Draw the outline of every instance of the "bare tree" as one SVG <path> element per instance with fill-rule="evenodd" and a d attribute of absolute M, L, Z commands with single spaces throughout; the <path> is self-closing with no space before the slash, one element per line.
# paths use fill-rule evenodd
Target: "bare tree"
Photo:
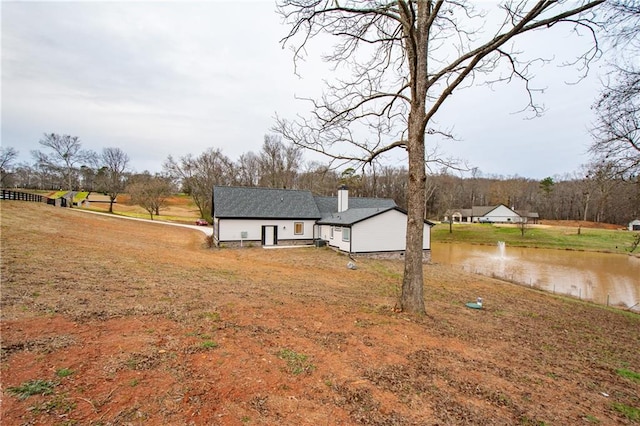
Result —
<path fill-rule="evenodd" d="M 24 188 L 35 189 L 39 189 L 39 181 L 33 168 L 29 165 L 25 163 L 20 163 L 13 168 L 12 177 L 13 184 L 17 187 Z"/>
<path fill-rule="evenodd" d="M 618 68 L 615 74 L 617 83 L 606 87 L 594 107 L 599 116 L 591 132 L 594 140 L 590 150 L 596 160 L 615 167 L 618 175 L 624 178 L 637 175 L 640 171 L 640 70 Z"/>
<path fill-rule="evenodd" d="M 464 196 L 464 183 L 462 178 L 451 174 L 445 169 L 443 169 L 438 177 L 440 181 L 441 198 L 449 213 L 448 221 L 449 225 L 449 233 L 453 233 L 453 227 L 452 225 L 454 221 L 453 217 L 454 209 L 459 208 L 462 204 L 462 200 Z"/>
<path fill-rule="evenodd" d="M 596 161 L 607 163 L 606 167 L 613 167 L 618 177 L 625 178 L 636 176 L 640 173 L 640 69 L 636 59 L 640 53 L 640 0 L 612 0 L 607 3 L 607 17 L 605 24 L 609 31 L 608 39 L 613 47 L 609 50 L 615 54 L 609 79 L 594 106 L 598 118 L 591 131 L 594 141 L 589 150 Z"/>
<path fill-rule="evenodd" d="M 5 188 L 6 180 L 7 176 L 12 172 L 13 162 L 17 157 L 19 153 L 17 150 L 12 147 L 0 147 L 0 186 Z"/>
<path fill-rule="evenodd" d="M 333 52 L 325 57 L 338 70 L 350 69 L 351 75 L 329 84 L 322 99 L 312 101 L 313 117 L 292 122 L 278 118 L 276 128 L 285 138 L 308 149 L 329 155 L 334 161 L 367 163 L 395 148 L 404 148 L 408 154 L 408 209 L 406 255 L 400 307 L 408 312 L 424 313 L 422 252 L 423 242 L 422 231 L 425 208 L 425 135 L 443 132 L 434 127 L 434 116 L 453 92 L 485 77 L 494 82 L 520 79 L 527 90 L 529 109 L 538 114 L 541 110 L 533 101 L 529 84 L 531 60 L 524 59 L 511 43 L 516 36 L 564 23 L 574 27 L 590 28 L 582 14 L 600 4 L 604 0 L 569 2 L 541 0 L 536 2 L 510 1 L 497 6 L 495 14 L 502 13 L 502 19 L 494 29 L 488 29 L 492 23 L 483 12 L 475 11 L 473 2 L 436 0 L 411 1 L 407 0 L 388 1 L 282 0 L 278 6 L 279 13 L 292 28 L 281 43 L 294 45 L 294 62 L 305 54 L 311 39 L 322 33 L 338 37 Z M 598 51 L 595 45 L 590 51 L 577 53 L 578 60 L 588 63 Z M 372 135 L 370 139 L 363 137 L 363 130 Z"/>
<path fill-rule="evenodd" d="M 260 177 L 260 166 L 258 157 L 254 152 L 250 151 L 240 155 L 235 167 L 234 166 L 235 172 L 234 181 L 240 185 L 253 187 L 258 185 Z"/>
<path fill-rule="evenodd" d="M 634 237 L 634 239 L 631 244 L 629 252 L 631 253 L 635 251 L 640 244 L 640 233 L 637 233 Z"/>
<path fill-rule="evenodd" d="M 171 179 L 160 175 L 151 176 L 148 172 L 136 176 L 132 178 L 126 189 L 131 197 L 131 203 L 143 207 L 150 215 L 152 221 L 155 215 L 160 215 L 160 209 L 165 206 L 167 198 L 173 193 L 173 187 L 171 183 Z"/>
<path fill-rule="evenodd" d="M 263 144 L 259 155 L 260 179 L 261 185 L 273 188 L 293 188 L 296 176 L 300 167 L 302 159 L 302 152 L 299 146 L 291 145 L 285 145 L 282 141 L 280 136 L 274 135 L 265 135 Z"/>
<path fill-rule="evenodd" d="M 96 190 L 95 183 L 96 183 L 96 179 L 99 175 L 100 170 L 97 170 L 92 167 L 86 165 L 82 165 L 79 170 L 79 174 L 81 181 L 80 188 L 85 191 L 89 191 L 90 192 Z"/>
<path fill-rule="evenodd" d="M 393 198 L 400 208 L 406 209 L 407 201 L 406 184 L 407 180 L 406 179 L 407 171 L 405 167 L 396 168 L 388 166 L 382 166 L 378 172 L 376 188 L 377 191 L 376 196 L 384 198 Z"/>
<path fill-rule="evenodd" d="M 100 157 L 101 162 L 103 166 L 102 171 L 100 175 L 99 182 L 100 189 L 108 195 L 110 200 L 109 211 L 111 214 L 113 211 L 113 204 L 120 193 L 124 190 L 126 183 L 126 175 L 128 170 L 129 156 L 119 148 L 113 147 L 108 148 L 104 148 Z"/>
<path fill-rule="evenodd" d="M 295 187 L 301 189 L 306 189 L 311 191 L 315 194 L 327 196 L 335 194 L 338 187 L 339 177 L 335 170 L 331 170 L 326 165 L 315 162 L 310 162 L 305 165 L 305 169 L 297 174 Z"/>
<path fill-rule="evenodd" d="M 527 229 L 528 221 L 528 217 L 521 217 L 518 223 L 518 226 L 521 232 L 521 236 L 524 237 Z"/>
<path fill-rule="evenodd" d="M 173 178 L 181 181 L 183 189 L 190 194 L 199 210 L 201 217 L 205 218 L 209 218 L 211 214 L 211 205 L 214 185 L 222 185 L 230 183 L 232 179 L 232 162 L 218 149 L 210 148 L 197 157 L 190 155 L 184 156 L 178 161 L 174 160 L 172 156 L 168 157 L 162 168 Z"/>
<path fill-rule="evenodd" d="M 91 151 L 82 149 L 80 138 L 76 136 L 52 134 L 44 134 L 44 136 L 38 143 L 44 147 L 48 148 L 51 152 L 47 154 L 37 150 L 31 152 L 39 166 L 57 173 L 60 173 L 68 190 L 74 190 L 74 177 L 80 165 L 84 163 L 90 163 L 95 162 L 96 155 Z"/>
<path fill-rule="evenodd" d="M 626 47 L 631 46 L 636 49 L 640 47 L 640 30 L 639 26 L 640 16 L 640 0 L 610 0 L 607 2 L 608 10 L 608 20 L 606 23 L 610 27 L 610 31 L 612 35 L 612 39 L 614 46 L 621 46 Z"/>

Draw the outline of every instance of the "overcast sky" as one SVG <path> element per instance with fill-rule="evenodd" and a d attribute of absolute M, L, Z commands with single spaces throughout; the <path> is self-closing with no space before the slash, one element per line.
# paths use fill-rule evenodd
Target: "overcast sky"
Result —
<path fill-rule="evenodd" d="M 32 164 L 31 151 L 43 148 L 38 143 L 44 132 L 79 136 L 84 148 L 99 151 L 106 147 L 119 147 L 128 154 L 135 171 L 159 171 L 167 156 L 198 155 L 210 147 L 218 148 L 233 161 L 246 151 L 259 152 L 265 134 L 270 132 L 275 116 L 292 117 L 309 112 L 309 106 L 294 97 L 319 95 L 321 78 L 332 79 L 317 58 L 326 50 L 311 51 L 299 77 L 294 75 L 291 54 L 278 43 L 289 29 L 281 24 L 272 1 L 182 2 L 1 2 L 2 38 L 1 134 L 3 147 L 15 147 L 20 153 L 19 160 Z M 543 117 L 528 121 L 528 115 L 515 113 L 528 102 L 520 85 L 472 88 L 455 93 L 437 119 L 444 128 L 452 128 L 458 140 L 439 143 L 443 154 L 463 158 L 487 175 L 519 176 L 537 179 L 577 171 L 580 165 L 588 161 L 589 127 L 594 118 L 590 108 L 598 93 L 603 63 L 595 64 L 589 76 L 576 85 L 565 84 L 577 80 L 577 72 L 558 66 L 564 54 L 584 48 L 589 38 L 570 37 L 565 33 L 553 33 L 529 40 L 525 47 L 559 60 L 536 71 L 535 86 L 546 90 L 536 99 L 548 109 Z M 405 165 L 401 157 L 392 157 L 387 161 L 394 166 Z"/>

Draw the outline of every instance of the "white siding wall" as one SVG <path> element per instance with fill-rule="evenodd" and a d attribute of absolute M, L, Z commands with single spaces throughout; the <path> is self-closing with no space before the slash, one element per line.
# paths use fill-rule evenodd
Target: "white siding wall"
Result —
<path fill-rule="evenodd" d="M 351 229 L 351 243 L 342 241 L 342 233 L 339 231 L 334 231 L 334 238 L 330 239 L 330 230 L 328 225 L 323 225 L 320 233 L 320 237 L 328 242 L 330 246 L 336 247 L 344 251 L 356 253 L 394 251 L 404 251 L 406 244 L 406 215 L 396 210 L 391 210 L 384 213 L 355 224 Z M 425 224 L 423 235 L 423 249 L 430 249 L 430 227 Z"/>
<path fill-rule="evenodd" d="M 354 225 L 352 235 L 353 239 L 352 244 L 352 251 L 357 252 L 396 251 L 405 249 L 406 241 L 406 216 L 395 210 L 391 210 L 386 212 L 365 220 Z"/>
<path fill-rule="evenodd" d="M 278 240 L 313 239 L 315 220 L 273 220 L 265 219 L 261 220 L 251 219 L 217 219 L 217 223 L 220 229 L 219 237 L 220 241 L 241 241 L 241 232 L 247 232 L 247 237 L 243 240 L 249 240 L 260 241 L 262 237 L 262 226 L 278 226 L 277 234 Z M 303 235 L 294 235 L 294 222 L 301 222 L 304 224 Z"/>
<path fill-rule="evenodd" d="M 482 222 L 504 222 L 519 223 L 522 218 L 510 209 L 504 206 L 498 206 L 498 207 L 485 216 L 479 217 L 478 216 L 477 221 Z"/>
<path fill-rule="evenodd" d="M 262 226 L 278 226 L 278 240 L 310 240 L 314 238 L 320 238 L 326 241 L 328 245 L 346 252 L 369 252 L 404 251 L 406 242 L 406 215 L 396 210 L 391 210 L 355 224 L 350 230 L 350 241 L 343 241 L 342 231 L 345 227 L 334 227 L 333 238 L 331 238 L 331 225 L 316 226 L 314 220 L 296 220 L 214 219 L 215 224 L 220 228 L 219 238 L 220 242 L 241 240 L 241 232 L 248 232 L 245 241 L 260 241 L 262 237 Z M 423 249 L 430 249 L 430 227 L 425 223 L 423 237 L 424 241 Z M 304 235 L 294 235 L 294 222 L 304 222 Z M 316 228 L 316 233 L 314 236 L 314 228 Z"/>
<path fill-rule="evenodd" d="M 331 233 L 330 232 L 331 226 L 329 225 L 319 225 L 319 233 L 317 237 L 326 241 L 329 242 L 330 240 Z"/>
<path fill-rule="evenodd" d="M 331 238 L 331 230 L 332 226 L 326 225 L 322 225 L 321 238 L 326 240 L 328 245 L 339 249 L 346 252 L 350 252 L 350 241 L 343 241 L 343 235 L 342 233 L 345 228 L 350 229 L 347 227 L 343 227 L 333 226 L 333 238 Z M 326 228 L 326 233 L 324 232 Z M 326 238 L 323 236 L 326 235 Z"/>
<path fill-rule="evenodd" d="M 430 227 L 427 223 L 423 224 L 423 250 L 430 250 L 431 238 L 431 225 Z M 405 224 L 406 222 L 406 215 L 405 217 Z"/>

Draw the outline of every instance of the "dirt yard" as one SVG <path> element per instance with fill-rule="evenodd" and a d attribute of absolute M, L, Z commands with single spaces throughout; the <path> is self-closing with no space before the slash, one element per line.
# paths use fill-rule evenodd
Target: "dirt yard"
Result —
<path fill-rule="evenodd" d="M 358 260 L 356 270 L 347 269 L 348 258 L 325 248 L 267 250 L 256 248 L 215 250 L 207 248 L 203 233 L 151 223 L 141 223 L 26 202 L 1 201 L 2 242 L 1 350 L 1 421 L 2 425 L 512 425 L 639 424 L 640 414 L 640 315 L 555 296 L 470 274 L 442 265 L 425 265 L 425 296 L 428 314 L 421 318 L 394 311 L 403 265 L 398 261 Z M 481 295 L 485 301 L 484 310 L 470 310 L 463 305 Z"/>

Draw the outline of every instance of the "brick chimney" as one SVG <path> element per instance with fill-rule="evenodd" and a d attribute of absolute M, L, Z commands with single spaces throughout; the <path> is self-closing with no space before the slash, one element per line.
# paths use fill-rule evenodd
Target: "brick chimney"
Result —
<path fill-rule="evenodd" d="M 342 212 L 347 210 L 348 208 L 348 189 L 346 185 L 342 185 L 338 190 L 338 212 Z"/>

